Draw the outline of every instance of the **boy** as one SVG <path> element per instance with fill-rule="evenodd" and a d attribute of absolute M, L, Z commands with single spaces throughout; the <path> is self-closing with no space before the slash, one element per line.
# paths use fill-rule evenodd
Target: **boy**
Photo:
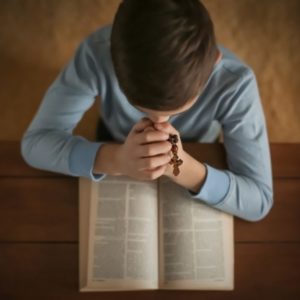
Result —
<path fill-rule="evenodd" d="M 228 50 L 216 44 L 213 25 L 208 12 L 199 0 L 124 0 L 120 5 L 112 26 L 108 25 L 91 34 L 81 43 L 72 59 L 49 88 L 35 117 L 22 138 L 22 155 L 27 162 L 34 167 L 76 176 L 83 176 L 99 181 L 106 175 L 125 175 L 142 180 L 153 180 L 165 175 L 188 190 L 192 197 L 204 202 L 211 206 L 249 221 L 257 221 L 266 216 L 273 204 L 273 189 L 269 147 L 265 122 L 255 75 L 251 69 Z M 87 141 L 82 137 L 72 135 L 73 130 L 98 94 L 101 98 L 101 110 L 104 123 L 117 143 Z M 219 170 L 195 159 L 183 150 L 181 141 L 215 142 L 222 128 L 229 170 Z M 171 145 L 167 140 L 170 134 L 178 134 L 178 157 L 183 160 L 178 177 L 172 174 L 172 167 L 169 163 L 171 156 Z"/>

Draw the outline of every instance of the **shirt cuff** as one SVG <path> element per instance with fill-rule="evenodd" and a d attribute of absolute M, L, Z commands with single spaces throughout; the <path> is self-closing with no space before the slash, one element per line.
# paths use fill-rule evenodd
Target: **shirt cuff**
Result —
<path fill-rule="evenodd" d="M 91 142 L 81 137 L 78 137 L 78 141 L 73 147 L 70 154 L 69 161 L 69 165 L 70 171 L 73 176 L 85 177 L 93 180 L 94 181 L 99 181 L 106 177 L 106 174 L 94 174 L 93 171 L 95 160 L 98 150 L 102 145 L 104 143 L 96 142 Z"/>
<path fill-rule="evenodd" d="M 189 190 L 188 191 L 192 197 L 192 198 L 202 200 L 208 204 L 215 205 L 222 201 L 226 196 L 229 190 L 230 186 L 230 178 L 228 174 L 224 171 L 219 170 L 208 165 L 204 164 L 206 166 L 207 172 L 205 180 L 199 192 L 195 193 Z"/>

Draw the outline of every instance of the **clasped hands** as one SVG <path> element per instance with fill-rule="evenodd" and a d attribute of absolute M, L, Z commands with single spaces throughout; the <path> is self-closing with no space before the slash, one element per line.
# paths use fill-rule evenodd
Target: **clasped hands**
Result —
<path fill-rule="evenodd" d="M 143 118 L 133 126 L 124 143 L 119 147 L 118 154 L 118 164 L 121 174 L 126 175 L 139 180 L 153 180 L 158 178 L 163 175 L 173 178 L 173 167 L 169 164 L 173 156 L 171 149 L 172 145 L 168 140 L 170 135 L 178 135 L 177 150 L 178 157 L 184 159 L 186 154 L 183 149 L 179 134 L 177 130 L 172 125 L 167 122 L 161 123 L 153 123 L 149 118 Z"/>

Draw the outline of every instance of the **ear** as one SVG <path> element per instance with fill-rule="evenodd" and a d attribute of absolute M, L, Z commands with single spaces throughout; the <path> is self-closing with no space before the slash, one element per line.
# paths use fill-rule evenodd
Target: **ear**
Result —
<path fill-rule="evenodd" d="M 215 64 L 216 66 L 222 59 L 223 55 L 221 51 L 219 49 L 218 51 L 217 56 Z"/>

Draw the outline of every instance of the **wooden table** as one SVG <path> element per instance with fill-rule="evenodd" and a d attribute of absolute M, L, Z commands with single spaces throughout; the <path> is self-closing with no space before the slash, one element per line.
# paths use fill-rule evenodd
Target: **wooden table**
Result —
<path fill-rule="evenodd" d="M 273 168 L 275 203 L 271 212 L 266 218 L 258 222 L 248 222 L 235 218 L 235 290 L 228 292 L 160 291 L 121 292 L 117 293 L 78 293 L 78 179 L 57 174 L 35 170 L 27 166 L 23 161 L 20 154 L 20 144 L 16 142 L 0 142 L 0 300 L 20 299 L 125 299 L 204 299 L 300 299 L 300 144 L 271 144 Z M 212 165 L 221 168 L 225 166 L 224 147 L 220 144 L 185 144 L 185 149 L 200 160 L 207 161 Z"/>

